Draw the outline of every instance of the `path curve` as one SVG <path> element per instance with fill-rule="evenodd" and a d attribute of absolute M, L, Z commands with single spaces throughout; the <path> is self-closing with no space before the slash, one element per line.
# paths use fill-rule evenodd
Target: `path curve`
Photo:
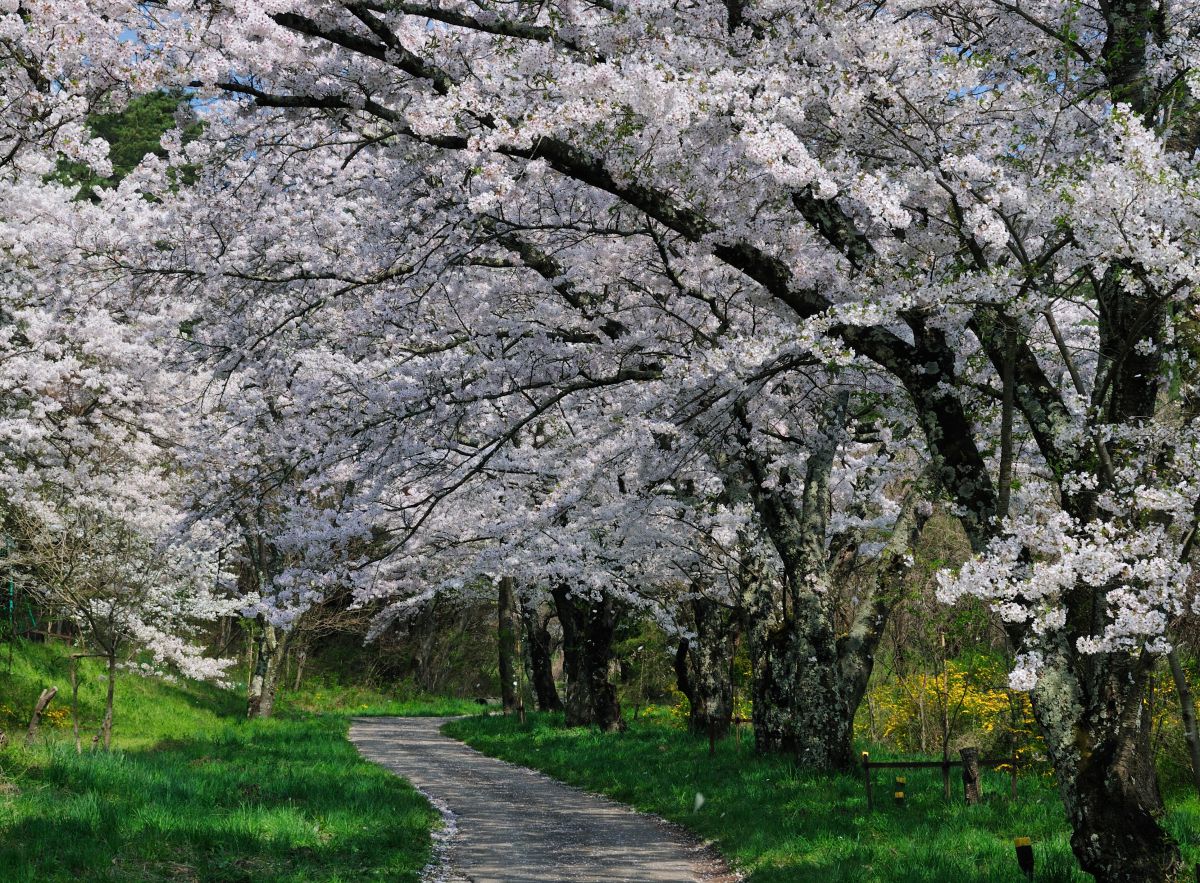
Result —
<path fill-rule="evenodd" d="M 450 835 L 442 844 L 443 862 L 431 879 L 459 883 L 564 883 L 568 881 L 651 883 L 728 883 L 737 880 L 709 850 L 664 821 L 563 784 L 537 772 L 488 757 L 440 733 L 440 727 L 451 718 L 354 718 L 349 737 L 364 757 L 400 774 L 423 792 L 448 818 Z"/>

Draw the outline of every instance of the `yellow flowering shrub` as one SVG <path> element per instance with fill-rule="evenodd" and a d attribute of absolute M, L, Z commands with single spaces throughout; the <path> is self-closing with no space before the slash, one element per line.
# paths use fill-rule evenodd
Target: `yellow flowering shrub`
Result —
<path fill-rule="evenodd" d="M 859 713 L 858 730 L 860 737 L 903 753 L 940 753 L 944 740 L 954 752 L 960 747 L 973 746 L 990 755 L 1026 754 L 1037 751 L 1040 741 L 1027 694 L 1007 689 L 1007 671 L 1000 660 L 978 659 L 969 661 L 949 660 L 941 672 L 913 672 L 874 679 Z"/>
<path fill-rule="evenodd" d="M 61 707 L 53 707 L 46 710 L 43 714 L 41 720 L 43 724 L 55 727 L 64 727 L 70 725 L 70 712 L 69 708 Z"/>

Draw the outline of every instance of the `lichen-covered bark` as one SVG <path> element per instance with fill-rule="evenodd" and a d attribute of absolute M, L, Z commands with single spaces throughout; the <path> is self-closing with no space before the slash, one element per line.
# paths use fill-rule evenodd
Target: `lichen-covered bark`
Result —
<path fill-rule="evenodd" d="M 853 716 L 845 714 L 835 639 L 827 617 L 814 605 L 808 604 L 783 623 L 776 618 L 750 620 L 750 643 L 753 662 L 753 721 L 756 750 L 766 753 L 787 753 L 806 766 L 824 769 L 847 769 L 852 763 L 848 748 L 852 739 Z"/>
<path fill-rule="evenodd" d="M 854 755 L 852 723 L 865 694 L 873 669 L 876 651 L 896 600 L 902 595 L 903 585 L 910 569 L 911 551 L 915 549 L 932 510 L 926 498 L 929 492 L 927 477 L 923 475 L 909 489 L 875 569 L 874 580 L 863 587 L 864 595 L 846 634 L 838 637 L 837 654 L 840 671 L 841 711 L 846 721 L 847 756 L 853 763 Z"/>
<path fill-rule="evenodd" d="M 765 465 L 748 455 L 745 463 L 750 493 L 761 521 L 783 565 L 783 580 L 773 580 L 760 557 L 748 554 L 742 576 L 745 629 L 752 661 L 755 741 L 758 751 L 790 754 L 807 767 L 845 770 L 854 766 L 853 723 L 873 667 L 875 650 L 895 597 L 891 587 L 907 572 L 907 552 L 916 541 L 926 516 L 918 513 L 925 488 L 922 480 L 910 491 L 876 568 L 876 583 L 868 588 L 847 635 L 837 636 L 829 603 L 831 573 L 826 541 L 830 502 L 830 475 L 849 400 L 843 393 L 827 415 L 824 439 L 810 450 L 798 507 L 788 493 L 789 475 L 780 474 L 778 491 L 764 490 Z"/>
<path fill-rule="evenodd" d="M 1032 697 L 1034 710 L 1054 766 L 1062 799 L 1073 830 L 1071 844 L 1081 866 L 1101 883 L 1168 883 L 1182 878 L 1183 866 L 1178 847 L 1161 825 L 1163 807 L 1150 746 L 1150 715 L 1143 698 L 1151 666 L 1149 658 L 1114 654 L 1082 659 L 1064 643 L 1047 661 Z"/>
<path fill-rule="evenodd" d="M 837 769 L 848 765 L 846 723 L 842 708 L 836 637 L 827 605 L 826 528 L 829 510 L 829 483 L 835 452 L 845 419 L 848 396 L 841 394 L 826 419 L 822 439 L 810 450 L 798 508 L 791 499 L 791 478 L 784 469 L 778 477 L 777 490 L 766 490 L 767 468 L 747 444 L 745 462 L 751 496 L 760 519 L 783 564 L 783 580 L 771 580 L 760 556 L 749 555 L 742 582 L 746 632 L 753 668 L 752 699 L 756 750 L 762 752 L 789 753 L 806 766 Z"/>
<path fill-rule="evenodd" d="M 615 688 L 609 681 L 608 674 L 613 657 L 613 642 L 621 611 L 619 605 L 611 595 L 604 593 L 597 599 L 572 597 L 565 586 L 558 586 L 552 592 L 564 637 L 564 666 L 566 677 L 566 721 L 569 726 L 596 725 L 606 733 L 625 729 Z"/>

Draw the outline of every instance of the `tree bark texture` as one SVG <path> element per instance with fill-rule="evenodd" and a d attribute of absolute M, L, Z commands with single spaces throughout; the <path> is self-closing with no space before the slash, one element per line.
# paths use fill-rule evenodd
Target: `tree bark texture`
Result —
<path fill-rule="evenodd" d="M 39 726 L 41 717 L 57 693 L 57 688 L 53 687 L 44 688 L 35 703 L 27 730 L 25 741 L 27 745 L 32 744 Z"/>
<path fill-rule="evenodd" d="M 281 636 L 275 626 L 263 617 L 259 617 L 259 627 L 255 641 L 255 658 L 248 691 L 247 718 L 266 718 L 272 715 L 274 702 L 287 648 L 287 635 Z"/>
<path fill-rule="evenodd" d="M 733 708 L 732 662 L 739 631 L 738 618 L 734 609 L 704 596 L 696 596 L 688 602 L 693 621 L 695 638 L 681 640 L 681 651 L 676 658 L 676 674 L 680 689 L 689 700 L 689 729 L 694 733 L 724 738 L 732 726 Z"/>
<path fill-rule="evenodd" d="M 559 586 L 552 592 L 564 639 L 564 665 L 566 676 L 566 722 L 568 726 L 596 725 L 604 732 L 620 731 L 625 728 L 615 687 L 609 682 L 608 675 L 613 656 L 613 642 L 621 611 L 619 605 L 611 595 L 603 592 L 599 598 L 572 597 L 565 586 Z"/>
<path fill-rule="evenodd" d="M 500 579 L 498 585 L 498 633 L 499 675 L 503 712 L 507 715 L 516 711 L 518 703 L 517 667 L 518 661 L 518 613 L 514 577 L 506 576 Z"/>
<path fill-rule="evenodd" d="M 742 606 L 753 671 L 753 719 L 757 751 L 790 754 L 807 767 L 848 771 L 856 765 L 852 728 L 874 664 L 874 653 L 908 567 L 908 551 L 916 544 L 928 514 L 924 477 L 909 490 L 886 545 L 874 567 L 874 578 L 856 612 L 847 635 L 836 635 L 829 591 L 834 575 L 826 546 L 830 501 L 830 477 L 849 402 L 844 394 L 837 398 L 825 420 L 823 436 L 810 450 L 798 505 L 786 489 L 792 479 L 784 471 L 778 476 L 779 491 L 766 489 L 767 465 L 750 453 L 744 461 L 750 495 L 763 527 L 783 566 L 782 580 L 773 576 L 762 552 L 747 555 L 742 572 Z M 852 537 L 848 547 L 855 550 L 859 544 Z"/>
<path fill-rule="evenodd" d="M 1149 657 L 1126 657 L 1120 654 L 1104 654 L 1080 660 L 1065 641 L 1056 654 L 1047 659 L 1032 697 L 1034 710 L 1056 773 L 1060 793 L 1073 829 L 1071 844 L 1082 868 L 1102 883 L 1169 882 L 1181 879 L 1183 864 L 1177 845 L 1160 824 L 1164 811 L 1151 749 L 1151 719 L 1144 698 L 1152 663 Z"/>
<path fill-rule="evenodd" d="M 522 614 L 531 673 L 531 678 L 538 709 L 544 712 L 564 710 L 553 676 L 553 653 L 554 641 L 548 627 L 550 612 L 543 613 L 534 606 L 527 604 L 522 608 Z"/>
<path fill-rule="evenodd" d="M 981 802 L 982 798 L 978 748 L 962 748 L 960 752 L 962 763 L 962 776 L 964 788 L 964 797 L 966 805 L 974 805 Z"/>

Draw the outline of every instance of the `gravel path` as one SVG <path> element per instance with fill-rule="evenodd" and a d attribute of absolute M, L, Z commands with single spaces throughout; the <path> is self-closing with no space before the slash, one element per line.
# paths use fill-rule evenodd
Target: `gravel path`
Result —
<path fill-rule="evenodd" d="M 438 732 L 448 718 L 358 718 L 353 721 L 349 737 L 363 756 L 403 776 L 427 795 L 447 819 L 447 833 L 440 845 L 442 862 L 429 873 L 429 880 L 477 883 L 565 883 L 569 881 L 627 881 L 639 883 L 728 883 L 737 879 L 707 850 L 679 830 L 658 819 L 557 782 L 539 773 L 485 756 Z"/>

